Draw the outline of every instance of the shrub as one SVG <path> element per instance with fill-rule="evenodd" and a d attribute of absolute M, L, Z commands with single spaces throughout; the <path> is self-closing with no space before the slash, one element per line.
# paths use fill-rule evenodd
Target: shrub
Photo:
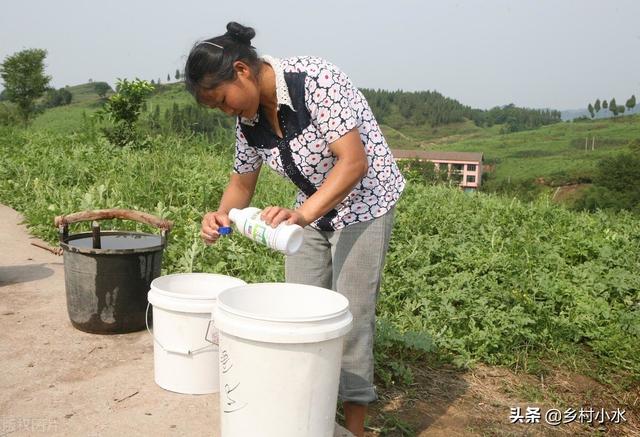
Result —
<path fill-rule="evenodd" d="M 142 139 L 138 132 L 136 125 L 146 99 L 153 90 L 153 86 L 148 82 L 144 80 L 136 79 L 130 82 L 126 79 L 119 79 L 116 88 L 116 93 L 110 97 L 102 109 L 97 113 L 97 117 L 101 120 L 106 120 L 111 122 L 111 126 L 103 127 L 102 131 L 105 136 L 112 144 L 120 146 L 128 146 L 141 145 Z"/>

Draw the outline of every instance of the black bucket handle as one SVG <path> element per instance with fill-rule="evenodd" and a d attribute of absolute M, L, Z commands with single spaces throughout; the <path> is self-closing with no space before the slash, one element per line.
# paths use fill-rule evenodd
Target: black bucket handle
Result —
<path fill-rule="evenodd" d="M 100 210 L 88 210 L 55 217 L 54 222 L 60 233 L 60 241 L 63 242 L 68 238 L 68 225 L 72 223 L 87 221 L 107 220 L 117 218 L 117 219 L 130 220 L 154 226 L 160 229 L 163 240 L 166 240 L 167 236 L 173 225 L 172 221 L 162 219 L 153 215 L 140 211 L 124 209 L 104 209 Z"/>

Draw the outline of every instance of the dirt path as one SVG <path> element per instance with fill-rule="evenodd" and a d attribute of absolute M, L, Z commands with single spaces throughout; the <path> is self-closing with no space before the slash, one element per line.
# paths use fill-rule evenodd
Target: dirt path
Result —
<path fill-rule="evenodd" d="M 122 335 L 104 336 L 84 333 L 72 327 L 67 315 L 62 258 L 29 244 L 37 240 L 30 237 L 17 212 L 0 204 L 0 371 L 0 436 L 45 435 L 68 436 L 163 435 L 218 435 L 218 395 L 181 395 L 162 390 L 153 381 L 153 340 L 146 331 Z M 346 435 L 338 429 L 336 435 Z"/>

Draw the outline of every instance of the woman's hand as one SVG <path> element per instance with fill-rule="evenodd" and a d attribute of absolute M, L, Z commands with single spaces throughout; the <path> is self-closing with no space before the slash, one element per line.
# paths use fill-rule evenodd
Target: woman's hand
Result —
<path fill-rule="evenodd" d="M 293 210 L 275 206 L 271 206 L 263 209 L 260 218 L 266 223 L 272 227 L 276 227 L 281 223 L 286 221 L 287 224 L 296 224 L 302 227 L 307 226 L 310 222 L 297 210 Z"/>
<path fill-rule="evenodd" d="M 202 222 L 201 233 L 200 235 L 205 244 L 210 245 L 216 242 L 220 236 L 218 228 L 222 226 L 231 226 L 230 220 L 227 214 L 218 211 L 207 213 L 203 218 Z"/>

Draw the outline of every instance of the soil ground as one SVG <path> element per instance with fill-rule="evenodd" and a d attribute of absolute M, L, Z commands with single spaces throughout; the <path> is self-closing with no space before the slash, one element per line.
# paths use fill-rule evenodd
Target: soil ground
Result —
<path fill-rule="evenodd" d="M 67 315 L 62 258 L 30 244 L 39 240 L 30 237 L 17 212 L 0 204 L 0 383 L 0 436 L 45 435 L 73 436 L 152 435 L 218 435 L 218 395 L 181 395 L 163 390 L 153 382 L 153 346 L 151 336 L 145 331 L 130 334 L 107 336 L 87 334 L 72 327 Z M 543 378 L 498 367 L 479 365 L 465 372 L 442 365 L 433 367 L 414 368 L 415 382 L 409 387 L 380 389 L 380 401 L 372 407 L 366 436 L 484 436 L 591 435 L 640 436 L 640 386 L 621 393 L 588 377 L 562 369 L 552 370 Z M 589 424 L 576 421 L 555 426 L 544 423 L 545 412 L 551 408 L 563 411 L 590 407 L 609 412 L 618 408 L 625 410 L 624 421 L 618 425 L 609 421 L 599 424 L 596 417 Z M 520 407 L 524 417 L 528 408 L 540 408 L 540 423 L 510 423 L 511 409 Z M 337 429 L 336 435 L 346 435 L 343 430 Z"/>
<path fill-rule="evenodd" d="M 444 366 L 433 368 L 414 369 L 415 383 L 407 389 L 381 389 L 381 398 L 371 416 L 367 437 L 380 436 L 429 436 L 442 437 L 465 436 L 549 436 L 582 435 L 640 436 L 640 387 L 621 393 L 586 376 L 560 369 L 551 370 L 543 379 L 529 374 L 515 372 L 505 368 L 477 365 L 473 370 L 462 371 Z M 554 426 L 545 422 L 545 413 L 551 409 L 557 409 L 564 414 L 569 407 L 577 411 L 575 421 Z M 526 422 L 527 408 L 539 408 L 541 417 L 539 423 L 511 423 L 511 408 L 519 408 Z M 609 415 L 617 408 L 625 410 L 624 419 L 620 424 L 614 423 L 601 414 L 596 417 L 603 407 Z M 586 416 L 580 424 L 578 418 L 580 408 L 587 410 L 591 407 L 595 410 L 590 424 Z"/>
<path fill-rule="evenodd" d="M 561 186 L 556 188 L 553 195 L 553 200 L 559 203 L 564 203 L 575 200 L 586 189 L 592 185 L 590 184 L 573 184 L 571 185 Z"/>
<path fill-rule="evenodd" d="M 42 241 L 30 237 L 17 212 L 0 204 L 0 382 L 0 436 L 50 435 L 59 436 L 119 436 L 123 435 L 152 436 L 178 435 L 185 436 L 219 435 L 219 399 L 217 394 L 203 395 L 184 395 L 163 390 L 153 381 L 153 345 L 151 337 L 146 331 L 119 335 L 99 335 L 84 333 L 72 327 L 67 314 L 63 262 L 63 258 L 29 244 Z M 336 436 L 345 437 L 349 434 L 337 426 Z"/>

